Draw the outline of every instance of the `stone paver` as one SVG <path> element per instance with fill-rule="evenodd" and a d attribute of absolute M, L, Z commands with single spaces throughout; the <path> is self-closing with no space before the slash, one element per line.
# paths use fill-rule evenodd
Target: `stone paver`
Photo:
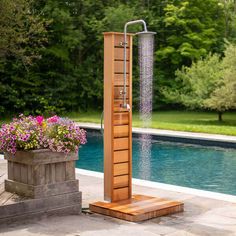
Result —
<path fill-rule="evenodd" d="M 236 204 L 225 201 L 214 200 L 209 198 L 198 197 L 191 194 L 185 194 L 166 190 L 133 185 L 133 193 L 164 197 L 179 200 L 183 200 L 185 204 L 185 212 L 169 216 L 154 219 L 140 223 L 132 223 L 96 214 L 88 214 L 84 213 L 78 216 L 51 217 L 43 219 L 22 223 L 17 223 L 5 226 L 0 226 L 0 235 L 3 236 L 63 236 L 114 236 L 170 236 L 229 236 L 236 235 Z M 80 189 L 83 193 L 83 207 L 85 211 L 89 203 L 103 199 L 103 179 L 79 174 L 81 175 L 77 175 L 80 181 Z M 6 162 L 0 159 L 0 172 L 6 171 Z"/>

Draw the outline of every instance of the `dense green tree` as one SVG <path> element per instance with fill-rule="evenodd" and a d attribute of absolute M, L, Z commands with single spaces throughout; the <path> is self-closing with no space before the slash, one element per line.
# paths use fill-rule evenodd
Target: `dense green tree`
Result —
<path fill-rule="evenodd" d="M 218 112 L 218 120 L 222 122 L 222 113 L 228 110 L 236 108 L 236 46 L 229 44 L 225 51 L 225 57 L 221 60 L 219 55 L 215 54 L 213 55 L 209 54 L 205 59 L 201 59 L 194 63 L 189 67 L 184 66 L 184 67 L 176 72 L 176 80 L 179 85 L 177 90 L 173 90 L 165 89 L 163 92 L 169 99 L 175 102 L 180 103 L 189 108 L 194 109 L 209 109 Z"/>
<path fill-rule="evenodd" d="M 26 104 L 33 103 L 37 96 L 39 90 L 38 86 L 40 82 L 35 76 L 31 74 L 31 67 L 40 57 L 40 48 L 42 48 L 47 40 L 46 35 L 46 27 L 48 23 L 42 19 L 36 14 L 34 14 L 31 1 L 21 0 L 1 0 L 0 3 L 0 80 L 0 112 L 15 112 L 27 107 Z"/>
<path fill-rule="evenodd" d="M 132 0 L 105 0 L 66 0 L 0 0 L 0 91 L 0 113 L 7 110 L 14 113 L 23 112 L 30 112 L 41 113 L 47 111 L 58 112 L 74 110 L 102 109 L 103 91 L 103 31 L 123 31 L 124 24 L 128 21 L 142 18 L 147 22 L 149 30 L 157 32 L 155 44 L 154 91 L 154 109 L 165 106 L 169 100 L 160 92 L 162 87 L 177 88 L 178 84 L 174 79 L 176 70 L 184 66 L 189 66 L 200 58 L 207 57 L 209 52 L 217 52 L 222 55 L 224 49 L 223 44 L 225 38 L 232 42 L 236 37 L 235 11 L 236 5 L 234 0 L 146 0 L 142 1 Z M 137 39 L 134 38 L 133 77 L 133 100 L 136 108 L 138 107 L 139 93 L 139 84 L 137 46 Z M 140 30 L 141 26 L 129 27 L 130 32 Z"/>

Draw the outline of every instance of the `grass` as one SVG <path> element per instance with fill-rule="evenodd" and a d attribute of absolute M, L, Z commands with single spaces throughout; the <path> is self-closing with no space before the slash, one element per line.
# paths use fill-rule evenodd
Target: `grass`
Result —
<path fill-rule="evenodd" d="M 224 121 L 220 122 L 216 119 L 218 118 L 216 113 L 206 112 L 199 112 L 177 111 L 159 111 L 153 113 L 152 119 L 152 123 L 151 127 L 154 128 L 172 130 L 198 132 L 215 134 L 234 135 L 236 136 L 236 112 L 228 112 L 223 115 L 223 120 Z M 72 113 L 68 114 L 68 118 L 69 117 L 76 121 L 81 122 L 87 122 L 100 123 L 101 112 L 97 112 L 93 111 L 94 112 Z M 133 127 L 142 127 L 142 122 L 139 118 L 139 113 L 133 113 Z"/>

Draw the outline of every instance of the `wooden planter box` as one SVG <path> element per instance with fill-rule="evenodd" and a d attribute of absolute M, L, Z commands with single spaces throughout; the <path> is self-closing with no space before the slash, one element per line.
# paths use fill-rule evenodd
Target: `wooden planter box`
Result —
<path fill-rule="evenodd" d="M 52 196 L 60 194 L 70 193 L 74 192 L 78 192 L 78 180 L 75 179 L 75 161 L 78 160 L 78 153 L 70 153 L 68 154 L 53 152 L 47 149 L 41 149 L 43 150 L 23 151 L 17 151 L 16 156 L 9 153 L 5 153 L 4 157 L 8 162 L 8 179 L 5 180 L 5 190 L 9 192 L 15 193 L 19 195 L 28 197 L 33 198 L 40 198 Z"/>

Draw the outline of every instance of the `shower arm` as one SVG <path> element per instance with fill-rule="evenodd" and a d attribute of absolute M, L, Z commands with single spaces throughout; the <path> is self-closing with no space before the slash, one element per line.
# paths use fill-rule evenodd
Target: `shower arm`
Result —
<path fill-rule="evenodd" d="M 124 80 L 123 97 L 123 108 L 127 109 L 131 109 L 130 108 L 126 102 L 127 92 L 126 86 L 127 82 L 126 67 L 126 62 L 127 54 L 126 50 L 127 40 L 127 28 L 130 24 L 131 25 L 140 23 L 143 24 L 144 28 L 144 31 L 147 32 L 146 22 L 143 20 L 134 20 L 136 21 L 131 21 L 126 23 L 124 27 Z"/>

